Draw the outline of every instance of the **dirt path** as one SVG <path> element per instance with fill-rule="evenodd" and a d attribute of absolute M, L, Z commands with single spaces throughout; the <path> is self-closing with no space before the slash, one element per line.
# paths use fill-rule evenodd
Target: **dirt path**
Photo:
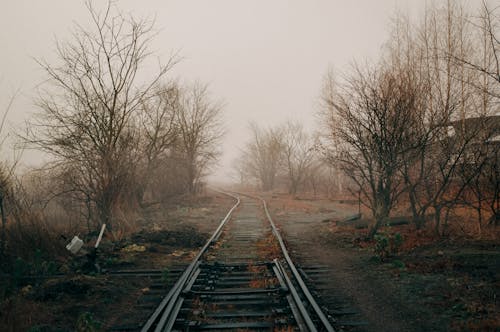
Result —
<path fill-rule="evenodd" d="M 365 253 L 359 254 L 352 251 L 329 247 L 326 253 L 324 245 L 308 246 L 309 254 L 319 257 L 316 262 L 331 267 L 330 280 L 331 290 L 345 302 L 347 306 L 351 306 L 360 311 L 360 319 L 366 322 L 366 326 L 352 328 L 357 331 L 438 331 L 434 328 L 423 326 L 428 324 L 409 310 L 400 291 L 395 285 L 391 285 L 391 281 L 381 275 L 374 277 L 374 271 L 370 271 L 368 266 L 363 266 L 364 261 L 370 259 Z"/>
<path fill-rule="evenodd" d="M 436 318 L 427 316 L 407 298 L 405 292 L 398 284 L 392 281 L 393 275 L 384 267 L 370 261 L 372 252 L 355 248 L 343 248 L 342 238 L 331 238 L 330 224 L 325 220 L 340 219 L 351 213 L 355 213 L 355 207 L 328 203 L 315 205 L 298 202 L 299 206 L 291 206 L 286 202 L 275 200 L 270 202 L 276 219 L 282 229 L 290 247 L 295 256 L 304 267 L 318 265 L 327 266 L 329 271 L 326 285 L 322 286 L 321 294 L 323 298 L 334 298 L 336 303 L 341 303 L 344 309 L 358 311 L 360 315 L 343 317 L 338 317 L 338 321 L 346 321 L 363 322 L 367 325 L 350 326 L 340 327 L 346 330 L 353 331 L 445 331 L 446 329 Z M 327 308 L 332 311 L 339 308 Z"/>

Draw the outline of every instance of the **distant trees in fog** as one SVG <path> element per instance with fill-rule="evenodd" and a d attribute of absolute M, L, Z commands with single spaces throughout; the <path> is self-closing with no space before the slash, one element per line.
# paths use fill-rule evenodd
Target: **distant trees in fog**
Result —
<path fill-rule="evenodd" d="M 283 136 L 281 128 L 262 128 L 253 122 L 250 126 L 252 138 L 246 145 L 243 151 L 243 156 L 240 161 L 245 164 L 242 169 L 246 170 L 250 176 L 258 180 L 262 190 L 267 191 L 274 188 L 276 179 L 279 169 L 282 156 L 283 146 Z"/>
<path fill-rule="evenodd" d="M 241 184 L 249 184 L 256 181 L 258 188 L 265 192 L 285 186 L 290 195 L 295 195 L 302 191 L 310 191 L 316 193 L 323 192 L 328 194 L 335 185 L 330 177 L 329 167 L 323 159 L 317 148 L 317 141 L 313 134 L 307 132 L 301 123 L 290 121 L 271 127 L 262 127 L 254 123 L 250 124 L 251 137 L 241 151 L 240 155 L 233 163 L 233 168 Z"/>
<path fill-rule="evenodd" d="M 180 152 L 181 156 L 182 164 L 186 171 L 185 183 L 187 192 L 194 194 L 199 188 L 200 181 L 216 160 L 221 152 L 219 148 L 220 143 L 225 131 L 223 125 L 221 117 L 221 104 L 210 99 L 206 85 L 197 83 L 182 90 L 180 101 L 180 111 L 176 113 L 175 122 L 178 134 L 175 143 L 175 149 Z"/>
<path fill-rule="evenodd" d="M 288 190 L 290 194 L 295 195 L 298 191 L 300 187 L 305 185 L 307 178 L 310 174 L 316 155 L 313 137 L 308 133 L 306 132 L 301 124 L 288 121 L 282 128 L 283 161 L 287 173 L 288 183 Z"/>

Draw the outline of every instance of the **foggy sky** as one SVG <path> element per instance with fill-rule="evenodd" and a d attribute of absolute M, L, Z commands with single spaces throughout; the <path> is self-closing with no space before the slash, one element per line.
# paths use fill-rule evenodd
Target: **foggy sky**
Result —
<path fill-rule="evenodd" d="M 340 70 L 345 70 L 353 60 L 376 59 L 388 35 L 391 17 L 397 8 L 414 16 L 422 12 L 425 2 L 421 0 L 207 0 L 150 0 L 146 1 L 122 0 L 116 3 L 122 10 L 135 16 L 155 18 L 158 34 L 151 48 L 166 61 L 173 52 L 178 52 L 183 59 L 170 73 L 170 78 L 178 78 L 185 81 L 198 80 L 208 83 L 214 98 L 224 102 L 224 116 L 228 133 L 223 145 L 224 155 L 214 177 L 221 179 L 230 171 L 230 165 L 248 136 L 248 122 L 253 121 L 265 125 L 273 125 L 289 119 L 301 121 L 309 128 L 313 129 L 322 79 L 330 67 Z M 89 25 L 89 17 L 83 1 L 56 0 L 44 1 L 29 0 L 3 1 L 0 12 L 0 39 L 2 50 L 0 54 L 0 110 L 4 109 L 13 91 L 21 90 L 9 114 L 9 129 L 20 130 L 24 121 L 37 111 L 33 101 L 37 86 L 46 78 L 33 58 L 42 58 L 56 64 L 55 40 L 68 40 L 74 23 Z M 39 165 L 44 158 L 39 152 L 28 151 L 22 156 L 25 165 Z M 4 146 L 2 156 L 8 159 L 9 148 Z M 105 1 L 96 1 L 96 7 L 104 7 Z"/>

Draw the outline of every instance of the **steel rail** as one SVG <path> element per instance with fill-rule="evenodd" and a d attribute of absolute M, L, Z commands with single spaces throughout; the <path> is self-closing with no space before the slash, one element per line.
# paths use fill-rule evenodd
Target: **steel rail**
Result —
<path fill-rule="evenodd" d="M 323 312 L 310 292 L 303 280 L 289 255 L 288 251 L 279 231 L 274 222 L 268 210 L 267 204 L 265 200 L 259 197 L 263 205 L 268 220 L 271 225 L 273 232 L 277 239 L 280 245 L 283 254 L 288 266 L 292 273 L 295 279 L 299 285 L 301 290 L 311 305 L 315 312 L 318 317 L 321 321 L 326 330 L 330 332 L 335 332 L 335 331 L 328 319 Z"/>
<path fill-rule="evenodd" d="M 326 316 L 323 312 L 318 304 L 310 292 L 308 288 L 294 264 L 289 254 L 280 232 L 276 226 L 270 214 L 267 206 L 267 202 L 261 197 L 250 194 L 238 192 L 234 192 L 234 193 L 252 198 L 261 201 L 267 218 L 271 226 L 273 233 L 277 239 L 286 262 L 295 279 L 299 285 L 302 292 L 325 328 L 329 332 L 335 332 L 335 330 Z"/>
<path fill-rule="evenodd" d="M 145 324 L 141 330 L 141 332 L 151 331 L 154 326 L 154 332 L 169 331 L 173 327 L 178 313 L 183 304 L 183 296 L 192 292 L 191 287 L 194 283 L 199 273 L 200 261 L 202 256 L 212 244 L 216 243 L 221 234 L 224 227 L 234 211 L 239 205 L 241 201 L 239 197 L 226 192 L 215 190 L 218 192 L 235 198 L 237 201 L 227 214 L 211 237 L 198 253 L 169 292 L 164 298 Z M 317 316 L 323 325 L 326 331 L 335 332 L 333 328 L 305 284 L 291 259 L 285 244 L 278 229 L 274 223 L 268 210 L 266 201 L 260 197 L 256 197 L 248 194 L 237 193 L 235 194 L 242 195 L 261 201 L 266 215 L 272 229 L 272 232 L 278 241 L 287 265 L 299 287 Z M 311 319 L 291 281 L 288 277 L 283 266 L 276 260 L 273 269 L 281 275 L 280 280 L 284 284 L 292 294 L 286 297 L 294 303 L 292 309 L 301 329 L 313 332 L 318 331 Z"/>
<path fill-rule="evenodd" d="M 274 259 L 274 264 L 273 269 L 275 273 L 278 278 L 281 285 L 289 291 L 289 295 L 287 295 L 287 300 L 289 305 L 300 331 L 317 332 L 317 330 L 299 295 L 278 259 Z"/>
<path fill-rule="evenodd" d="M 151 330 L 155 323 L 159 320 L 159 323 L 153 331 L 162 331 L 166 322 L 170 315 L 174 307 L 182 291 L 199 265 L 200 258 L 208 249 L 211 245 L 215 243 L 220 236 L 225 225 L 231 216 L 233 212 L 239 205 L 241 201 L 240 198 L 229 193 L 225 193 L 217 191 L 232 197 L 238 201 L 232 207 L 221 222 L 216 230 L 210 238 L 205 244 L 192 261 L 168 293 L 163 299 L 153 313 L 142 327 L 141 332 L 146 332 Z"/>
<path fill-rule="evenodd" d="M 266 201 L 264 199 L 260 198 L 264 206 L 264 210 L 268 219 L 274 234 L 278 240 L 279 243 L 287 264 L 305 296 L 311 305 L 314 311 L 327 331 L 331 332 L 335 332 L 335 330 L 330 322 L 321 309 L 309 290 L 304 282 L 288 253 L 285 243 L 269 212 Z"/>
<path fill-rule="evenodd" d="M 167 310 L 168 314 L 164 314 L 162 317 L 162 324 L 159 324 L 161 328 L 157 327 L 155 331 L 170 331 L 175 323 L 175 321 L 184 301 L 184 296 L 178 296 L 176 300 L 172 310 L 168 311 Z M 189 291 L 192 287 L 197 278 L 201 271 L 199 268 L 199 262 L 197 262 L 197 266 L 196 271 L 190 278 L 186 285 L 182 290 L 184 292 Z M 163 319 L 168 317 L 168 321 Z"/>

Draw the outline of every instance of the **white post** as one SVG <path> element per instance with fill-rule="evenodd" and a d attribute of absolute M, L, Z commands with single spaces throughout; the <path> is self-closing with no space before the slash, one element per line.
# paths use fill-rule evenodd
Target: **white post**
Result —
<path fill-rule="evenodd" d="M 99 245 L 103 235 L 104 231 L 106 227 L 106 224 L 103 224 L 101 228 L 101 230 L 98 238 L 96 242 L 95 246 L 96 250 L 98 246 Z"/>

